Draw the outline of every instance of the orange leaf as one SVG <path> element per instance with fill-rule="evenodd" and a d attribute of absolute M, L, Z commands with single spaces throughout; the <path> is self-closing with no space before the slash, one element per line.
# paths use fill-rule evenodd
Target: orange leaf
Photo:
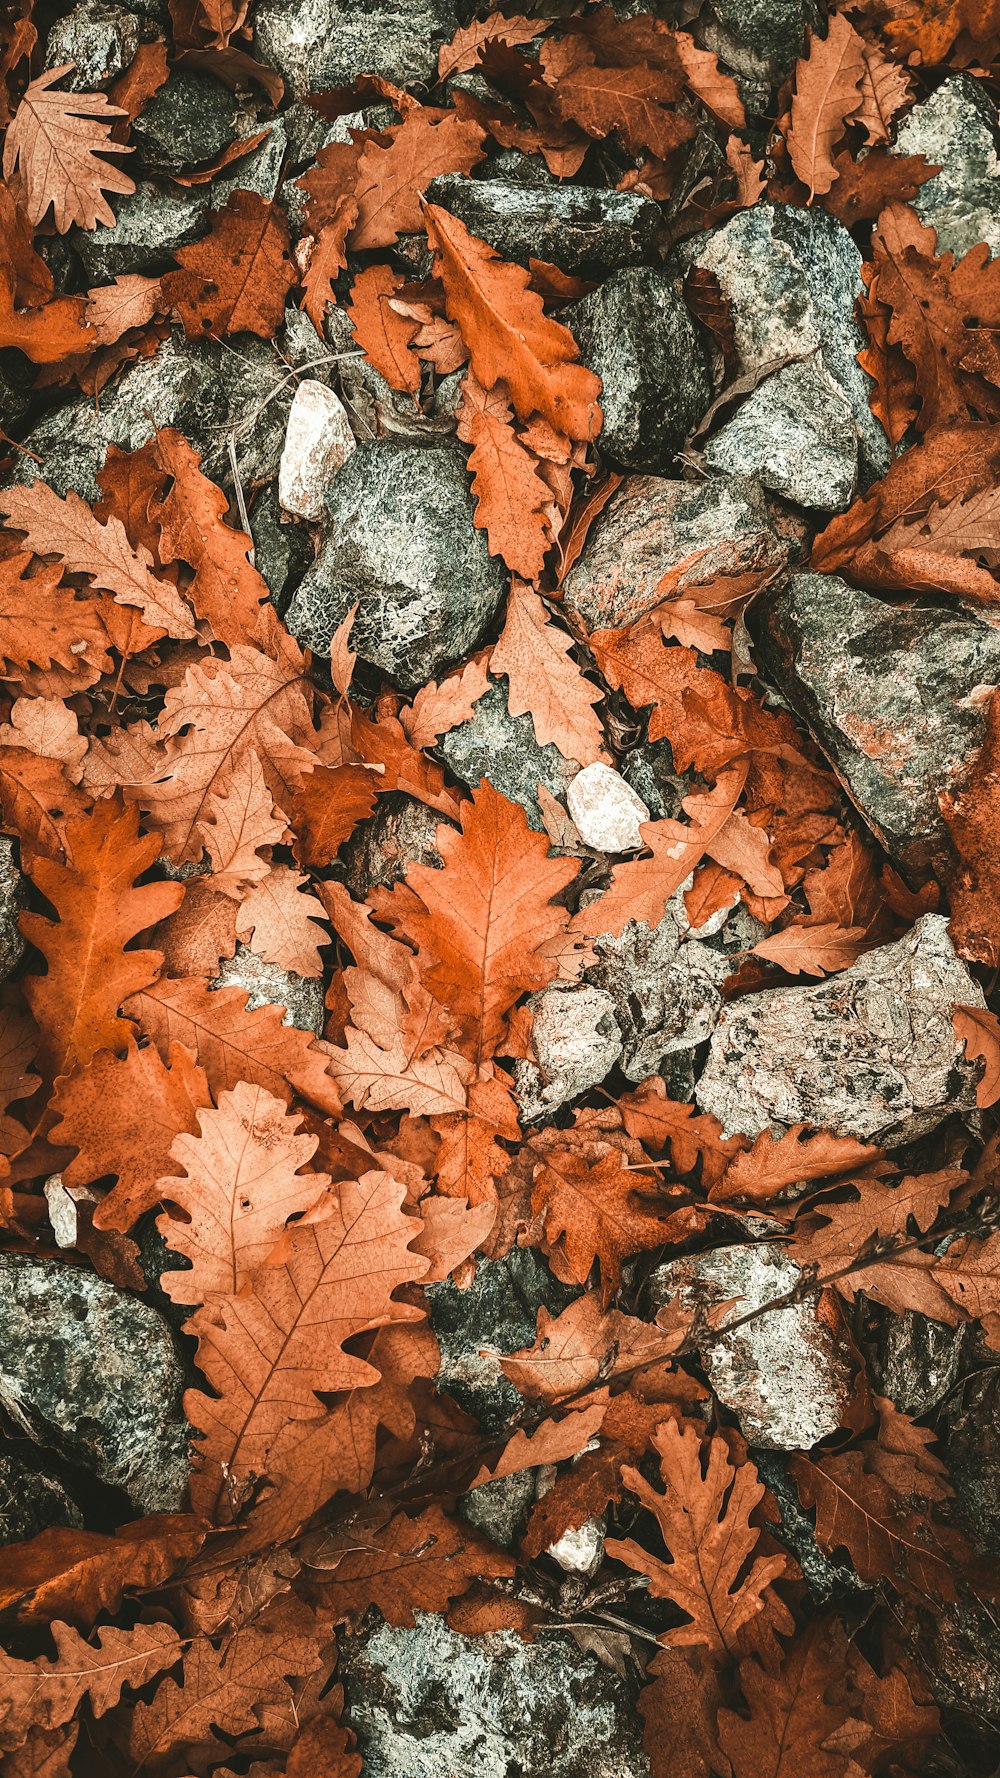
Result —
<path fill-rule="evenodd" d="M 339 1539 L 328 1535 L 322 1545 L 322 1565 L 335 1571 L 320 1582 L 324 1601 L 332 1609 L 334 1622 L 354 1622 L 372 1605 L 394 1626 L 414 1627 L 414 1612 L 441 1612 L 477 1580 L 513 1575 L 516 1563 L 464 1520 L 449 1519 L 438 1505 L 431 1505 L 414 1520 L 399 1512 L 384 1528 L 366 1529 L 361 1539 L 353 1529 Z M 337 1541 L 343 1541 L 345 1551 L 338 1556 Z"/>
<path fill-rule="evenodd" d="M 248 331 L 270 340 L 281 328 L 287 294 L 296 280 L 284 207 L 251 191 L 237 190 L 231 195 L 224 209 L 215 213 L 207 237 L 189 246 L 176 248 L 174 255 L 183 271 L 166 274 L 161 281 L 163 295 L 181 319 L 189 339 Z"/>
<path fill-rule="evenodd" d="M 71 63 L 44 71 L 27 86 L 7 132 L 3 161 L 3 177 L 10 182 L 18 171 L 24 182 L 28 219 L 37 226 L 51 203 L 56 230 L 63 234 L 75 224 L 92 231 L 98 223 L 113 228 L 116 218 L 103 192 L 132 193 L 135 183 L 117 166 L 98 156 L 132 151 L 110 139 L 114 120 L 126 114 L 109 102 L 103 93 L 70 93 L 52 90 L 54 83 L 73 68 Z"/>
<path fill-rule="evenodd" d="M 810 203 L 816 194 L 828 191 L 838 175 L 831 154 L 845 127 L 845 120 L 858 108 L 865 65 L 863 40 L 845 16 L 839 12 L 830 18 L 826 38 L 812 35 L 808 54 L 796 64 L 788 148 L 794 171 L 808 188 Z"/>
<path fill-rule="evenodd" d="M 443 116 L 414 106 L 399 125 L 386 131 L 384 140 L 368 140 L 359 158 L 354 193 L 359 211 L 349 239 L 354 252 L 392 245 L 401 233 L 418 233 L 423 226 L 420 194 L 439 173 L 467 173 L 484 157 L 484 130 L 474 122 L 460 118 L 453 110 Z"/>
<path fill-rule="evenodd" d="M 656 1178 L 627 1169 L 617 1149 L 594 1162 L 571 1148 L 549 1151 L 536 1170 L 532 1207 L 534 1215 L 543 1215 L 547 1239 L 553 1243 L 561 1237 L 571 1272 L 577 1283 L 586 1284 L 595 1261 L 599 1264 L 605 1304 L 619 1285 L 622 1263 L 633 1254 L 663 1245 L 665 1225 L 658 1217 L 635 1202 L 642 1189 L 656 1191 Z"/>
<path fill-rule="evenodd" d="M 732 1159 L 722 1178 L 713 1182 L 709 1194 L 712 1199 L 746 1199 L 756 1202 L 774 1197 L 790 1185 L 800 1186 L 809 1181 L 835 1178 L 853 1171 L 864 1170 L 880 1159 L 881 1150 L 850 1138 L 840 1138 L 825 1132 L 807 1134 L 805 1125 L 795 1125 L 777 1137 L 765 1130 L 755 1140 L 751 1148 Z"/>
<path fill-rule="evenodd" d="M 416 395 L 421 384 L 421 363 L 411 348 L 419 323 L 400 316 L 389 304 L 389 298 L 403 288 L 405 280 L 386 265 L 375 265 L 366 268 L 355 276 L 348 308 L 357 342 L 375 367 L 393 389 Z"/>
<path fill-rule="evenodd" d="M 491 554 L 499 555 L 511 571 L 535 582 L 540 576 L 551 537 L 551 491 L 538 471 L 538 459 L 513 429 L 510 409 L 500 383 L 488 397 L 470 372 L 464 380 L 458 415 L 458 435 L 473 447 L 467 465 L 473 476 L 472 490 L 477 502 L 474 523 L 486 532 Z"/>
<path fill-rule="evenodd" d="M 603 697 L 600 688 L 587 679 L 570 655 L 574 639 L 555 625 L 540 597 L 520 581 L 514 580 L 509 594 L 504 628 L 491 656 L 491 671 L 509 678 L 508 707 L 513 717 L 529 713 L 539 745 L 554 744 L 565 757 L 583 765 L 607 758 L 602 725 L 594 707 Z"/>
<path fill-rule="evenodd" d="M 965 1055 L 984 1061 L 984 1071 L 977 1088 L 977 1104 L 984 1109 L 1000 1099 L 1000 1021 L 996 1014 L 981 1008 L 957 1005 L 953 1010 L 952 1021 L 957 1037 L 965 1042 Z"/>
<path fill-rule="evenodd" d="M 145 1518 L 119 1527 L 113 1536 L 78 1529 L 50 1528 L 29 1541 L 6 1551 L 0 1586 L 0 1614 L 19 1625 L 47 1625 L 54 1616 L 86 1631 L 101 1612 L 116 1612 L 125 1588 L 156 1588 L 204 1542 L 205 1529 L 190 1515 L 166 1514 Z"/>

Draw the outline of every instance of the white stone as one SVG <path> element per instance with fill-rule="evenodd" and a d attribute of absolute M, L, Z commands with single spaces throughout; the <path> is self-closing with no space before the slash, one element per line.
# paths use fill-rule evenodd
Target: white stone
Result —
<path fill-rule="evenodd" d="M 613 769 L 599 761 L 583 768 L 571 782 L 567 795 L 569 812 L 585 845 L 609 853 L 635 850 L 642 845 L 640 824 L 650 819 L 649 809 L 630 785 Z"/>
<path fill-rule="evenodd" d="M 79 1234 L 79 1205 L 84 1203 L 95 1204 L 100 1201 L 98 1195 L 86 1186 L 66 1187 L 60 1174 L 54 1174 L 45 1182 L 44 1189 L 49 1219 L 56 1244 L 61 1250 L 76 1247 Z"/>
<path fill-rule="evenodd" d="M 565 1531 L 559 1539 L 549 1547 L 547 1552 L 565 1572 L 591 1577 L 600 1566 L 604 1553 L 604 1538 L 602 1523 L 591 1516 L 579 1527 Z"/>
<path fill-rule="evenodd" d="M 515 1089 L 526 1121 L 532 1121 L 577 1098 L 604 1079 L 621 1056 L 622 1040 L 611 994 L 587 983 L 569 985 L 556 984 L 530 997 L 526 1004 L 532 1015 L 531 1043 L 538 1063 L 520 1059 L 515 1065 Z"/>
<path fill-rule="evenodd" d="M 324 512 L 324 497 L 329 483 L 357 447 L 344 406 L 334 392 L 315 379 L 304 379 L 298 386 L 290 409 L 278 477 L 278 498 L 285 511 L 312 521 L 320 521 Z"/>

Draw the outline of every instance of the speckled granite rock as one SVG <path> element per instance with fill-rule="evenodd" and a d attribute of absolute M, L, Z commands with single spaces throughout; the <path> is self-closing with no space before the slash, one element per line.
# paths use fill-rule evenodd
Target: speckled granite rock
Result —
<path fill-rule="evenodd" d="M 986 87 L 966 72 L 947 77 L 929 96 L 911 109 L 898 126 L 893 152 L 908 155 L 920 154 L 941 170 L 922 186 L 910 202 L 922 221 L 936 230 L 938 253 L 952 252 L 958 259 L 981 241 L 986 243 L 994 256 L 1000 251 L 1000 138 L 996 106 Z"/>
<path fill-rule="evenodd" d="M 459 21 L 453 0 L 259 0 L 254 10 L 255 51 L 261 60 L 283 74 L 296 98 L 337 86 L 350 86 L 362 74 L 379 75 L 401 86 L 431 85 L 435 79 L 438 46 L 453 35 Z"/>
<path fill-rule="evenodd" d="M 611 995 L 596 986 L 584 983 L 568 986 L 554 985 L 528 998 L 526 1004 L 532 1015 L 532 1046 L 538 1061 L 520 1060 L 515 1065 L 516 1092 L 525 1122 L 549 1119 L 560 1106 L 568 1104 L 605 1079 L 621 1055 L 622 1041 Z"/>
<path fill-rule="evenodd" d="M 508 685 L 505 675 L 477 701 L 471 718 L 442 737 L 439 750 L 453 773 L 473 790 L 485 778 L 509 800 L 522 804 L 530 825 L 540 831 L 543 826 L 538 801 L 538 787 L 541 782 L 556 799 L 563 800 L 577 769 L 551 744 L 538 744 L 530 715 L 511 717 L 508 708 Z"/>
<path fill-rule="evenodd" d="M 208 985 L 210 992 L 226 987 L 236 987 L 248 995 L 247 1010 L 252 1011 L 269 1004 L 287 1008 L 283 1024 L 322 1035 L 325 1021 L 323 978 L 303 977 L 265 960 L 245 945 L 238 942 L 234 957 L 220 960 L 217 976 Z"/>
<path fill-rule="evenodd" d="M 473 234 L 492 245 L 502 258 L 527 264 L 530 257 L 554 265 L 565 272 L 601 275 L 643 260 L 650 251 L 662 217 L 658 205 L 634 193 L 575 185 L 534 185 L 519 181 L 446 174 L 432 181 L 425 194 L 428 201 L 441 205 L 458 217 Z"/>

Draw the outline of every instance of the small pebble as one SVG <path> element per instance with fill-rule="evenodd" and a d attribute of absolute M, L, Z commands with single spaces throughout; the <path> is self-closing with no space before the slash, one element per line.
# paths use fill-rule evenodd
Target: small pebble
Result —
<path fill-rule="evenodd" d="M 278 490 L 280 504 L 285 511 L 311 521 L 321 520 L 325 508 L 324 496 L 329 483 L 355 449 L 355 441 L 344 407 L 335 393 L 315 379 L 304 379 L 298 386 L 289 414 L 285 440 L 279 467 Z"/>
<path fill-rule="evenodd" d="M 609 853 L 635 850 L 643 845 L 639 825 L 651 818 L 645 803 L 617 771 L 599 762 L 584 767 L 570 785 L 567 796 L 569 811 L 585 845 Z"/>

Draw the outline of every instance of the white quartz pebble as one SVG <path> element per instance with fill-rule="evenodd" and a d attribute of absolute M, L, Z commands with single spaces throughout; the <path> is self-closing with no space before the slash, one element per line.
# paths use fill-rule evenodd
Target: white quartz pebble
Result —
<path fill-rule="evenodd" d="M 597 762 L 583 768 L 570 784 L 567 796 L 568 809 L 585 845 L 609 853 L 633 850 L 641 846 L 640 824 L 651 819 L 647 806 L 621 775 L 603 763 Z"/>
<path fill-rule="evenodd" d="M 279 503 L 285 511 L 314 522 L 323 517 L 325 492 L 331 480 L 357 446 L 343 404 L 334 392 L 315 379 L 304 379 L 298 386 L 290 409 L 278 478 Z"/>

